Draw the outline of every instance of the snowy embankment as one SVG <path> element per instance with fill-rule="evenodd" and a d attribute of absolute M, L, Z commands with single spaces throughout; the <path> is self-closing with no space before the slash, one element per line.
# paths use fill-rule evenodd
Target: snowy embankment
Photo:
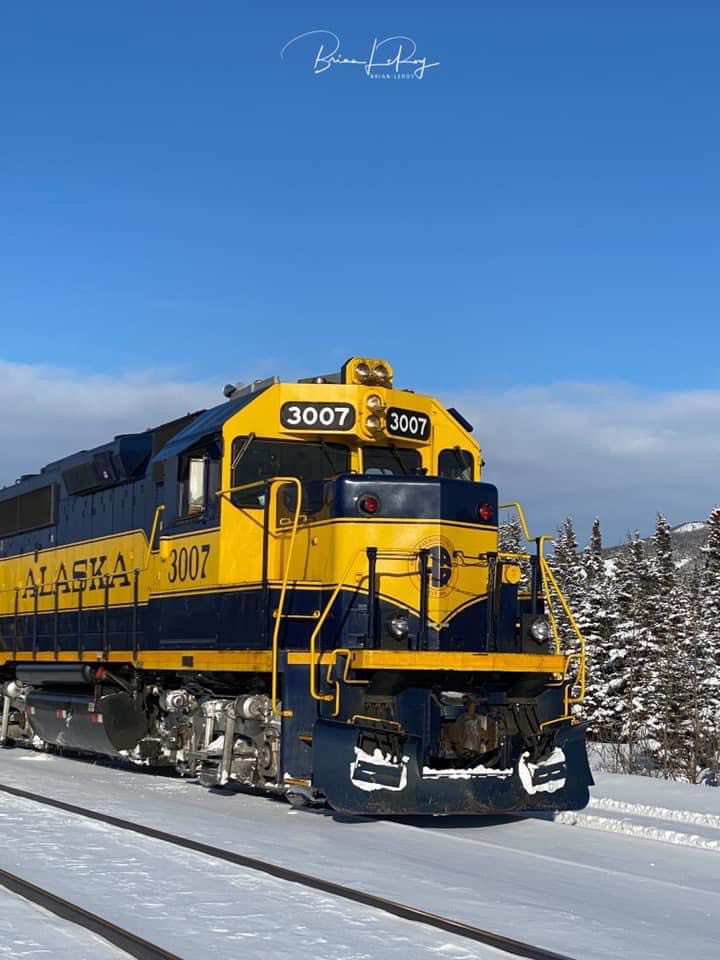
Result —
<path fill-rule="evenodd" d="M 647 839 L 693 847 L 720 853 L 720 789 L 630 775 L 599 773 L 595 772 L 596 784 L 586 811 L 558 813 L 555 817 L 556 822 L 579 827 L 626 834 Z"/>
<path fill-rule="evenodd" d="M 540 819 L 480 818 L 416 818 L 399 821 L 340 817 L 329 811 L 302 811 L 263 797 L 205 790 L 192 782 L 17 750 L 0 753 L 0 781 L 346 884 L 586 960 L 665 960 L 716 955 L 720 891 L 718 851 L 694 845 L 660 843 L 627 830 L 602 832 Z M 72 900 L 85 895 L 88 908 L 100 905 L 119 921 L 133 920 L 137 932 L 191 958 L 244 956 L 250 960 L 273 957 L 361 960 L 371 957 L 487 957 L 499 954 L 369 910 L 306 893 L 292 884 L 264 881 L 259 875 L 224 864 L 216 867 L 192 854 L 95 824 L 92 831 L 69 815 L 0 795 L 6 841 L 0 845 L 0 866 L 54 886 L 54 891 Z M 654 779 L 600 775 L 593 795 L 598 804 L 583 815 L 637 824 L 673 810 L 668 829 L 704 836 L 720 814 L 720 790 L 664 783 Z"/>

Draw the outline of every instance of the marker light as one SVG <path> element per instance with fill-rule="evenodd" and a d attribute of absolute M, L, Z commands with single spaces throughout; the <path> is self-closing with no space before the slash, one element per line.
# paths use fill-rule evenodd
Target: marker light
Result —
<path fill-rule="evenodd" d="M 374 432 L 382 430 L 382 422 L 379 416 L 372 414 L 367 417 L 365 422 L 367 429 Z"/>
<path fill-rule="evenodd" d="M 367 407 L 371 410 L 375 410 L 380 409 L 383 405 L 383 401 L 381 397 L 377 394 L 372 394 L 367 397 L 366 402 Z"/>
<path fill-rule="evenodd" d="M 380 502 L 378 497 L 373 494 L 363 494 L 358 501 L 358 509 L 362 512 L 369 515 L 376 515 L 380 509 Z"/>
<path fill-rule="evenodd" d="M 483 503 L 478 507 L 477 512 L 479 518 L 484 522 L 489 522 L 493 519 L 494 513 L 493 509 L 491 505 L 487 503 Z"/>

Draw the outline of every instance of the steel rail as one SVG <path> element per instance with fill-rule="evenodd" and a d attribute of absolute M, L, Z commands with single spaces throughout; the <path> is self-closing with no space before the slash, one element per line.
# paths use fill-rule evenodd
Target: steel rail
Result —
<path fill-rule="evenodd" d="M 0 885 L 26 900 L 35 904 L 59 917 L 96 934 L 138 960 L 182 960 L 182 958 L 156 945 L 133 933 L 118 926 L 91 912 L 21 878 L 0 868 Z"/>
<path fill-rule="evenodd" d="M 529 944 L 465 923 L 334 882 L 316 877 L 260 859 L 237 853 L 130 821 L 0 783 L 0 792 L 48 806 L 186 849 L 350 901 L 358 903 L 413 922 L 420 923 L 477 942 L 493 947 L 508 954 L 530 960 L 573 960 L 572 957 Z"/>

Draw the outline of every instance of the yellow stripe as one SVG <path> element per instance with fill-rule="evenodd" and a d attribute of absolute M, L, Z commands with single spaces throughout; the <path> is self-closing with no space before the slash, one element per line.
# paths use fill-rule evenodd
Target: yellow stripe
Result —
<path fill-rule="evenodd" d="M 51 663 L 56 662 L 125 663 L 144 670 L 202 671 L 219 670 L 233 672 L 271 672 L 272 659 L 270 650 L 252 651 L 215 651 L 193 650 L 167 651 L 140 651 L 135 660 L 132 651 L 112 651 L 106 656 L 100 651 L 61 651 L 56 655 L 50 651 L 39 652 L 34 656 L 27 652 L 19 652 L 14 662 L 20 664 L 38 662 Z M 12 653 L 6 650 L 4 661 L 0 653 L 0 664 L 13 662 Z M 188 658 L 192 658 L 192 663 L 187 662 Z"/>
<path fill-rule="evenodd" d="M 494 672 L 562 674 L 565 666 L 565 657 L 556 655 L 446 652 L 432 651 L 352 650 L 350 669 L 361 670 L 449 671 L 458 672 Z M 34 656 L 28 652 L 18 652 L 15 663 L 54 662 L 128 663 L 145 670 L 189 670 L 243 672 L 270 672 L 272 664 L 271 650 L 249 651 L 210 651 L 190 649 L 177 651 L 140 651 L 136 660 L 131 651 L 111 651 L 106 658 L 100 651 L 61 651 L 56 655 L 50 651 L 39 652 Z M 288 664 L 293 665 L 310 665 L 310 651 L 288 652 Z M 328 666 L 336 656 L 333 650 L 322 654 L 319 661 L 321 666 Z M 6 650 L 4 660 L 0 653 L 0 664 L 13 662 L 12 652 Z"/>
<path fill-rule="evenodd" d="M 476 671 L 482 672 L 545 673 L 564 673 L 565 657 L 557 655 L 529 654 L 479 653 L 424 651 L 358 650 L 351 652 L 351 670 L 421 670 L 436 671 L 441 670 L 465 672 Z M 289 652 L 288 663 L 292 665 L 310 664 L 309 652 Z M 333 662 L 335 654 L 332 650 L 320 655 L 319 664 L 325 666 Z"/>

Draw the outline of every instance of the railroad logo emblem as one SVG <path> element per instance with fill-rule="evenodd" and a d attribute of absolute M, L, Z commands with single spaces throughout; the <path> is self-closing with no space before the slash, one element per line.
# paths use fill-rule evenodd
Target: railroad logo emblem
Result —
<path fill-rule="evenodd" d="M 437 597 L 446 595 L 452 588 L 456 579 L 457 569 L 453 561 L 454 547 L 446 538 L 434 536 L 421 541 L 416 548 L 417 553 L 422 550 L 429 550 L 427 562 L 429 573 L 428 583 L 431 594 Z M 410 572 L 414 575 L 413 579 L 419 584 L 419 558 L 416 557 L 411 563 L 412 568 Z"/>

